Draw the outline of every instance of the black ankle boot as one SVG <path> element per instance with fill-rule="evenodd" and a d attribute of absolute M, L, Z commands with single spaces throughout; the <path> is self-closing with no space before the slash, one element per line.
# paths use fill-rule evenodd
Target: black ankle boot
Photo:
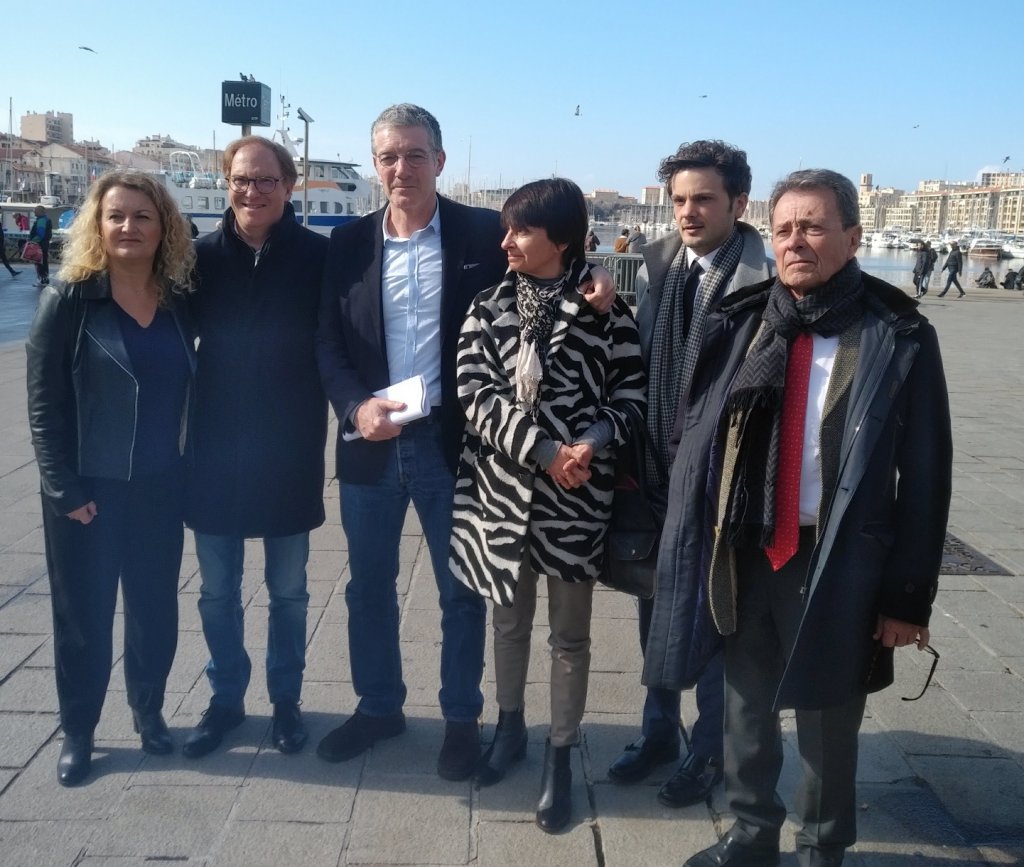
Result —
<path fill-rule="evenodd" d="M 484 754 L 476 774 L 476 782 L 479 787 L 490 786 L 502 780 L 512 763 L 520 760 L 525 756 L 528 738 L 523 711 L 502 711 L 499 714 L 493 740 Z"/>
<path fill-rule="evenodd" d="M 93 736 L 91 732 L 84 735 L 71 735 L 65 734 L 58 762 L 58 782 L 63 786 L 67 787 L 74 786 L 84 781 L 89 775 L 91 768 L 91 754 L 93 747 Z"/>
<path fill-rule="evenodd" d="M 564 829 L 570 821 L 572 812 L 571 797 L 572 776 L 570 762 L 570 755 L 571 746 L 553 747 L 549 739 L 546 743 L 546 748 L 540 798 L 536 815 L 536 824 L 547 833 L 555 833 Z"/>

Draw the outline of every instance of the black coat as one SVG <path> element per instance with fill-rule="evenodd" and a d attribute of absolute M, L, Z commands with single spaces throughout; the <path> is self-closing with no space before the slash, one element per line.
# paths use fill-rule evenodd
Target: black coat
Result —
<path fill-rule="evenodd" d="M 378 479 L 389 457 L 388 441 L 369 442 L 361 438 L 346 443 L 342 438 L 343 426 L 357 406 L 376 391 L 391 384 L 385 342 L 382 305 L 383 209 L 333 231 L 324 275 L 319 329 L 317 335 L 317 355 L 324 387 L 340 421 L 336 455 L 336 474 L 343 482 L 372 483 Z M 456 356 L 460 331 L 475 295 L 500 282 L 506 271 L 507 259 L 500 246 L 503 235 L 497 211 L 467 207 L 439 196 L 442 249 L 441 355 L 442 427 L 446 459 L 452 472 L 456 473 L 465 418 L 456 393 Z"/>
<path fill-rule="evenodd" d="M 858 692 L 885 687 L 892 681 L 892 651 L 878 653 L 871 637 L 879 614 L 927 627 L 936 590 L 951 492 L 952 443 L 948 400 L 936 332 L 901 290 L 864 274 L 867 308 L 862 327 L 858 365 L 852 384 L 839 462 L 839 478 L 809 566 L 807 603 L 797 640 L 777 693 L 780 707 L 825 707 L 839 704 Z M 703 439 L 686 431 L 674 465 L 669 495 L 670 509 L 659 553 L 658 597 L 675 597 L 675 606 L 655 606 L 645 657 L 645 684 L 679 689 L 699 667 L 701 649 L 688 644 L 694 618 L 708 618 L 705 596 L 712 523 L 707 504 L 717 502 L 716 467 L 706 454 L 685 452 L 685 443 Z M 697 372 L 686 419 L 688 427 L 718 426 L 729 385 L 760 325 L 770 281 L 729 296 L 707 322 L 707 339 L 716 345 Z"/>
<path fill-rule="evenodd" d="M 319 295 L 327 239 L 297 224 L 290 203 L 282 219 L 273 229 L 258 257 L 235 233 L 233 211 L 227 210 L 222 228 L 197 240 L 197 288 L 192 297 L 193 316 L 199 338 L 193 471 L 188 484 L 187 524 L 201 533 L 247 537 L 284 536 L 311 530 L 324 522 L 323 494 L 327 407 L 316 364 L 314 344 Z"/>

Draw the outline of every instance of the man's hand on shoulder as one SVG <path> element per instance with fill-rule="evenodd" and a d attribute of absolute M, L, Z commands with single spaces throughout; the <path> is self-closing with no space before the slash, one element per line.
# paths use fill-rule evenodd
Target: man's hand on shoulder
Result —
<path fill-rule="evenodd" d="M 592 266 L 591 273 L 591 282 L 584 284 L 581 288 L 585 300 L 599 313 L 607 313 L 613 305 L 616 297 L 616 288 L 614 280 L 609 272 L 602 266 Z"/>
<path fill-rule="evenodd" d="M 398 402 L 375 397 L 370 397 L 358 406 L 355 415 L 355 426 L 364 439 L 371 441 L 382 441 L 396 437 L 401 433 L 402 427 L 390 421 L 388 414 L 393 411 L 398 411 L 406 409 L 406 404 Z"/>

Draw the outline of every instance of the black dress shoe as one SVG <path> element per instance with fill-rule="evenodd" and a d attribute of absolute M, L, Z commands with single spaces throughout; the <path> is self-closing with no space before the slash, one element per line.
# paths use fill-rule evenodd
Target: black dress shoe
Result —
<path fill-rule="evenodd" d="M 480 731 L 478 722 L 463 722 L 447 721 L 445 727 L 445 738 L 438 758 L 437 769 L 438 775 L 444 779 L 452 781 L 462 781 L 470 778 L 478 766 L 480 759 Z"/>
<path fill-rule="evenodd" d="M 554 747 L 548 739 L 546 748 L 540 796 L 535 818 L 536 824 L 546 833 L 556 833 L 564 829 L 570 822 L 572 813 L 571 796 L 572 775 L 571 770 L 571 746 Z"/>
<path fill-rule="evenodd" d="M 229 707 L 211 703 L 203 714 L 200 722 L 187 737 L 182 749 L 183 754 L 190 758 L 197 758 L 207 755 L 220 745 L 226 733 L 242 724 L 246 718 L 243 706 Z"/>
<path fill-rule="evenodd" d="M 779 853 L 778 844 L 757 843 L 749 840 L 744 834 L 730 830 L 718 843 L 694 855 L 684 863 L 683 867 L 775 867 L 779 862 Z"/>
<path fill-rule="evenodd" d="M 369 716 L 356 711 L 345 723 L 331 731 L 319 742 L 316 752 L 321 759 L 330 762 L 339 762 L 351 759 L 361 754 L 378 741 L 398 736 L 406 730 L 404 713 L 381 717 Z"/>
<path fill-rule="evenodd" d="M 638 740 L 628 745 L 623 753 L 610 765 L 607 775 L 613 782 L 626 784 L 638 782 L 646 778 L 658 765 L 677 760 L 679 756 L 679 745 L 665 740 L 657 740 L 641 736 Z"/>
<path fill-rule="evenodd" d="M 298 704 L 294 702 L 279 702 L 274 704 L 272 732 L 272 740 L 275 746 L 280 752 L 288 754 L 300 751 L 308 739 L 308 733 L 303 724 Z"/>
<path fill-rule="evenodd" d="M 57 765 L 58 781 L 62 786 L 69 787 L 77 785 L 85 780 L 91 771 L 91 754 L 93 747 L 93 734 L 83 735 L 65 735 Z"/>
<path fill-rule="evenodd" d="M 169 731 L 160 711 L 146 712 L 133 711 L 134 731 L 140 735 L 142 750 L 148 754 L 159 755 L 165 755 L 172 752 L 173 746 Z"/>
<path fill-rule="evenodd" d="M 680 808 L 705 801 L 713 788 L 722 778 L 723 774 L 721 761 L 697 756 L 691 753 L 686 758 L 678 769 L 664 784 L 658 792 L 658 801 L 667 807 Z"/>

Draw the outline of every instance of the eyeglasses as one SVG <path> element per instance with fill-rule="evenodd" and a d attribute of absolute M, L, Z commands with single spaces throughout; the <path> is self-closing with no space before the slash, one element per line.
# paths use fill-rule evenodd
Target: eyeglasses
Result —
<path fill-rule="evenodd" d="M 915 701 L 921 698 L 925 693 L 930 684 L 940 658 L 939 653 L 929 645 L 925 645 L 922 650 L 926 652 L 932 656 L 932 662 L 924 685 L 919 694 L 913 697 L 902 697 L 901 701 Z"/>
<path fill-rule="evenodd" d="M 251 183 L 259 194 L 268 194 L 274 191 L 281 178 L 265 177 L 251 178 L 244 176 L 230 176 L 228 180 L 229 185 L 232 190 L 237 193 L 245 193 L 248 188 Z"/>
<path fill-rule="evenodd" d="M 433 154 L 432 151 L 415 150 L 405 153 L 399 153 L 387 152 L 376 155 L 376 159 L 379 164 L 387 168 L 391 168 L 396 166 L 401 158 L 409 168 L 421 168 L 427 164 Z"/>

